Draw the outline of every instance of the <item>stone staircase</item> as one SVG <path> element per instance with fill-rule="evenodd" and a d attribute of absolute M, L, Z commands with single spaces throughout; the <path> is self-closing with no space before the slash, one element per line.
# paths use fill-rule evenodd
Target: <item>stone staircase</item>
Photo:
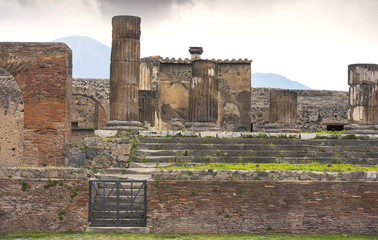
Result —
<path fill-rule="evenodd" d="M 164 164 L 187 164 L 210 163 L 278 163 L 289 162 L 293 164 L 307 164 L 313 162 L 323 163 L 327 164 L 338 163 L 362 165 L 366 166 L 378 164 L 378 139 L 369 140 L 355 139 L 300 139 L 278 138 L 218 138 L 196 137 L 144 137 L 138 136 L 134 145 L 131 167 L 141 163 L 149 166 L 148 170 L 156 167 L 160 167 Z"/>

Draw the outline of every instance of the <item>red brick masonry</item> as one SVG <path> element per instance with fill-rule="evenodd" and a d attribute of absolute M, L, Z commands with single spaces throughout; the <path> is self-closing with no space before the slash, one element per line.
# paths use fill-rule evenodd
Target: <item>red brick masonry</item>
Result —
<path fill-rule="evenodd" d="M 31 66 L 17 71 L 21 66 L 9 69 L 20 87 L 23 95 L 24 103 L 24 158 L 23 163 L 27 165 L 40 166 L 51 164 L 57 166 L 64 166 L 66 146 L 69 142 L 70 138 L 70 118 L 68 109 L 70 104 L 72 83 L 72 54 L 70 49 L 63 43 L 28 43 L 2 42 L 0 45 L 0 53 L 4 53 L 31 62 Z"/>
<path fill-rule="evenodd" d="M 332 181 L 328 182 L 308 181 L 220 181 L 148 181 L 147 207 L 148 211 L 148 225 L 153 233 L 286 233 L 309 234 L 348 233 L 363 234 L 378 234 L 378 182 L 348 182 Z"/>
<path fill-rule="evenodd" d="M 80 232 L 86 230 L 88 223 L 88 200 L 89 192 L 87 180 L 60 180 L 54 181 L 30 179 L 0 179 L 0 232 L 5 233 L 30 232 L 40 231 L 43 232 L 54 232 L 71 231 Z"/>

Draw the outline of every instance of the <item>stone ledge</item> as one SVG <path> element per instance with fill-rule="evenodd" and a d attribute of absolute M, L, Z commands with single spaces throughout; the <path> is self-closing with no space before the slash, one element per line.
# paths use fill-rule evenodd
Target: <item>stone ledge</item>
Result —
<path fill-rule="evenodd" d="M 4 169 L 4 175 L 3 177 L 15 179 L 23 178 L 32 179 L 87 179 L 95 176 L 92 171 L 86 169 L 76 168 L 28 168 L 12 167 Z"/>
<path fill-rule="evenodd" d="M 285 138 L 308 139 L 347 139 L 351 136 L 356 139 L 378 139 L 378 134 L 352 134 L 354 135 L 346 134 L 335 134 L 313 133 L 277 133 L 255 132 L 202 132 L 180 131 L 140 131 L 138 136 L 149 137 L 200 137 L 223 138 Z"/>
<path fill-rule="evenodd" d="M 157 170 L 152 175 L 152 179 L 157 180 L 260 180 L 283 181 L 300 181 L 304 180 L 319 181 L 364 181 L 378 181 L 378 172 L 371 171 L 363 172 L 327 172 L 305 171 L 294 171 L 272 170 L 259 171 L 251 170 L 196 170 L 181 169 L 177 170 Z"/>

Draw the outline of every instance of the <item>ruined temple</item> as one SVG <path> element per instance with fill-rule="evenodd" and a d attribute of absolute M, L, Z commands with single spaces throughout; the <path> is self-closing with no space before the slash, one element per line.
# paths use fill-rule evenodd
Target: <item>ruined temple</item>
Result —
<path fill-rule="evenodd" d="M 141 233 L 259 233 L 329 234 L 334 233 L 378 234 L 377 208 L 378 188 L 378 121 L 378 64 L 353 64 L 348 67 L 350 92 L 317 90 L 285 90 L 262 88 L 251 88 L 251 59 L 227 60 L 201 59 L 203 48 L 189 47 L 190 59 L 163 58 L 159 56 L 140 58 L 140 18 L 133 16 L 117 16 L 112 19 L 113 32 L 110 79 L 72 79 L 72 51 L 63 43 L 0 43 L 0 233 L 33 232 L 100 231 L 121 231 Z M 326 169 L 345 165 L 349 169 L 356 166 L 364 171 L 302 171 L 262 170 L 262 164 L 275 165 L 282 164 L 303 167 L 314 163 L 323 164 Z M 212 166 L 226 164 L 254 165 L 254 169 L 241 170 L 217 169 Z M 348 134 L 318 133 L 318 130 L 343 130 L 345 125 Z M 188 165 L 205 166 L 209 169 L 187 169 Z"/>

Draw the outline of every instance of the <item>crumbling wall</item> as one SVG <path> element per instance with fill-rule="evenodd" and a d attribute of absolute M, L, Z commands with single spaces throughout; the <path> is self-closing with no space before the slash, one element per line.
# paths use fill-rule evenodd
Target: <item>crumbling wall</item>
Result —
<path fill-rule="evenodd" d="M 64 165 L 65 161 L 66 147 L 70 139 L 70 116 L 69 112 L 70 106 L 72 84 L 71 80 L 72 72 L 72 60 L 71 51 L 65 44 L 59 43 L 26 43 L 4 42 L 0 44 L 0 49 L 2 56 L 7 55 L 13 59 L 0 59 L 0 65 L 2 66 L 13 75 L 21 89 L 24 100 L 24 150 L 23 163 L 27 165 L 33 165 L 38 166 L 50 164 L 55 165 Z M 17 62 L 17 59 L 28 59 L 28 67 L 16 66 L 11 63 Z"/>
<path fill-rule="evenodd" d="M 192 74 L 192 67 L 189 60 L 184 63 L 177 63 L 173 59 L 169 61 L 162 61 L 160 64 L 160 95 L 161 117 L 161 130 L 178 130 L 183 129 L 185 124 L 188 120 L 189 106 L 189 87 L 190 81 Z"/>
<path fill-rule="evenodd" d="M 251 94 L 251 61 L 246 60 L 220 61 L 218 59 L 219 81 L 220 81 L 219 86 L 220 93 L 219 122 L 222 130 L 231 131 L 250 131 L 250 112 L 251 108 L 250 104 Z"/>
<path fill-rule="evenodd" d="M 298 93 L 298 111 L 297 122 L 301 129 L 301 131 L 309 131 L 324 130 L 324 123 L 343 123 L 347 124 L 348 100 L 349 92 L 339 91 L 317 90 L 290 90 Z M 256 123 L 253 130 L 258 131 L 263 130 L 265 124 L 269 123 L 269 104 L 270 92 L 278 89 L 268 88 L 252 88 L 251 105 L 251 120 Z"/>
<path fill-rule="evenodd" d="M 5 168 L 19 165 L 22 163 L 24 135 L 24 105 L 21 91 L 13 76 L 4 69 L 0 68 L 0 168 Z"/>

